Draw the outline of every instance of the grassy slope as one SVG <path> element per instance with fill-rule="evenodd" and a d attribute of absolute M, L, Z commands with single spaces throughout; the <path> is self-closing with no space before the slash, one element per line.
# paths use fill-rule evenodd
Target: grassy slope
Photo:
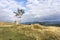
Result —
<path fill-rule="evenodd" d="M 52 27 L 53 26 L 47 27 L 37 24 L 27 25 L 19 24 L 21 25 L 12 25 L 11 27 L 7 27 L 1 26 L 0 29 L 0 40 L 60 40 L 60 27 L 54 27 L 56 26 Z M 6 26 L 7 26 L 7 25 L 6 24 Z"/>

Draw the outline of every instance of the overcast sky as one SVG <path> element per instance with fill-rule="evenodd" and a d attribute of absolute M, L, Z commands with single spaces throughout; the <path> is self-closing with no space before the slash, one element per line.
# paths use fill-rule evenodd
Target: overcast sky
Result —
<path fill-rule="evenodd" d="M 16 18 L 14 13 L 12 12 L 17 11 L 17 8 L 22 8 L 26 11 L 25 12 L 21 19 L 22 21 L 20 22 L 29 22 L 38 21 L 36 22 L 43 21 L 60 21 L 60 0 L 0 0 L 0 21 L 15 21 L 17 18 Z M 18 19 L 19 19 L 20 18 L 18 18 Z"/>

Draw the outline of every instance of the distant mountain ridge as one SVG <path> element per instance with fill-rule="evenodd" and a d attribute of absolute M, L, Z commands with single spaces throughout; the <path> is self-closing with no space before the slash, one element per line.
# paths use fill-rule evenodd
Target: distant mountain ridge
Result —
<path fill-rule="evenodd" d="M 60 21 L 47 21 L 43 22 L 26 22 L 21 24 L 36 24 L 47 25 L 59 26 L 60 26 Z"/>

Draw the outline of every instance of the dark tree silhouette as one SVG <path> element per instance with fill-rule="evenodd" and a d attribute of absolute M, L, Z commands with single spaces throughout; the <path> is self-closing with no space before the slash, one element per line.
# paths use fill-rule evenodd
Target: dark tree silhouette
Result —
<path fill-rule="evenodd" d="M 14 12 L 16 17 L 21 18 L 24 13 L 24 10 L 23 9 L 19 9 L 18 7 L 17 12 Z M 17 25 L 19 21 L 16 20 L 15 22 Z M 20 19 L 20 21 L 21 21 L 21 20 Z"/>

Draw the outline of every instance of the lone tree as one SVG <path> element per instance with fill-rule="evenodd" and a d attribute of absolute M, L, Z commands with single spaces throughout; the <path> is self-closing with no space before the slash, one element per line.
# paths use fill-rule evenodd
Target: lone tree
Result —
<path fill-rule="evenodd" d="M 14 12 L 16 17 L 21 18 L 24 13 L 24 10 L 23 9 L 19 9 L 18 7 L 17 12 Z M 20 23 L 19 22 L 18 20 L 15 20 L 15 23 L 16 25 Z M 21 23 L 21 20 L 20 21 Z"/>

